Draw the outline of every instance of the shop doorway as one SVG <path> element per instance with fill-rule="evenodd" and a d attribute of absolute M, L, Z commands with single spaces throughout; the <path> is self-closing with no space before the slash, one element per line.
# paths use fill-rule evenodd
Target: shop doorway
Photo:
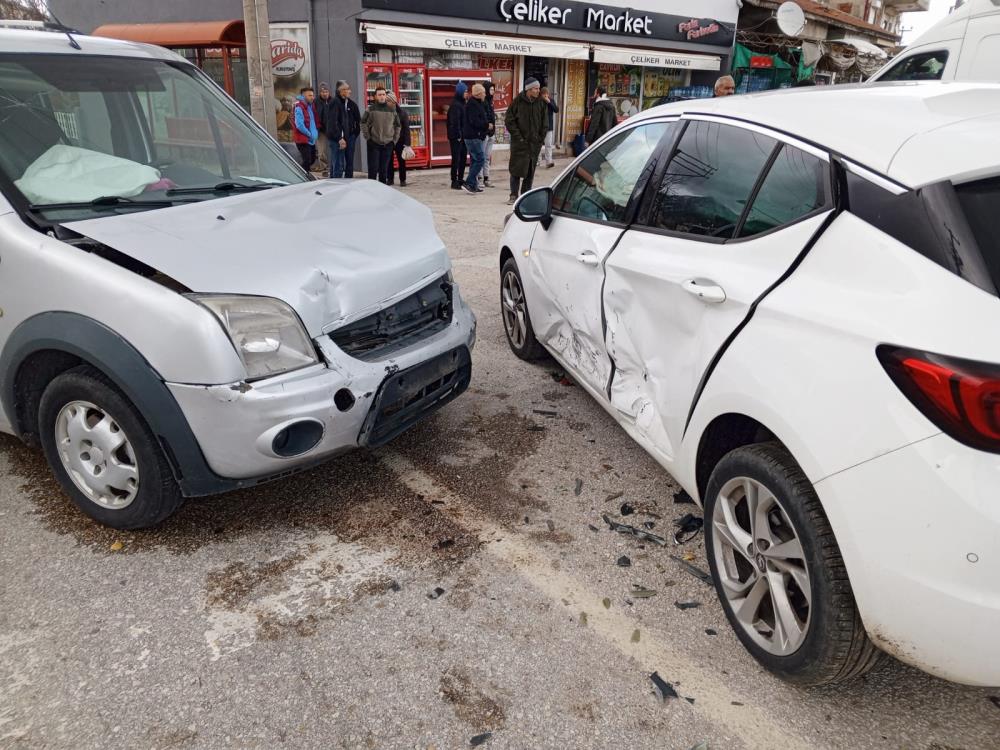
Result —
<path fill-rule="evenodd" d="M 555 143 L 557 150 L 561 151 L 565 148 L 563 143 L 564 123 L 564 99 L 565 65 L 564 60 L 527 56 L 524 59 L 524 81 L 532 77 L 537 79 L 543 87 L 548 87 L 561 112 L 554 117 Z"/>

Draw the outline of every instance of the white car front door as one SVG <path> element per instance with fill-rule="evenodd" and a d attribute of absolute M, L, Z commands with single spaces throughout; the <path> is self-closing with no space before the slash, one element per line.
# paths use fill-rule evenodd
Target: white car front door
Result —
<path fill-rule="evenodd" d="M 533 328 L 537 339 L 557 355 L 576 377 L 599 392 L 606 393 L 612 367 L 604 342 L 604 323 L 601 302 L 605 260 L 625 230 L 633 194 L 658 145 L 676 121 L 653 121 L 620 131 L 592 148 L 554 188 L 552 221 L 548 228 L 539 227 L 534 234 L 527 266 L 535 286 L 543 293 L 530 301 Z"/>
<path fill-rule="evenodd" d="M 831 174 L 827 156 L 807 146 L 793 146 L 756 130 L 705 120 L 689 120 L 672 157 L 648 192 L 638 222 L 627 232 L 608 259 L 604 295 L 609 353 L 615 365 L 610 398 L 628 431 L 667 463 L 673 459 L 686 427 L 692 405 L 713 362 L 729 337 L 740 328 L 755 302 L 787 272 L 833 210 Z M 752 369 L 747 369 L 747 388 L 752 389 Z"/>

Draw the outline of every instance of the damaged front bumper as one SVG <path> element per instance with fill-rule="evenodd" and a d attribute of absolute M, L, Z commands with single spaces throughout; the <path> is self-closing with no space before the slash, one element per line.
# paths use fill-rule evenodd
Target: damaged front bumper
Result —
<path fill-rule="evenodd" d="M 262 381 L 209 386 L 166 383 L 185 416 L 211 469 L 221 478 L 235 480 L 261 480 L 311 466 L 357 447 L 382 445 L 465 391 L 471 375 L 470 353 L 475 343 L 476 324 L 474 315 L 456 291 L 450 325 L 380 361 L 366 361 L 347 355 L 328 335 L 315 340 L 326 362 Z"/>

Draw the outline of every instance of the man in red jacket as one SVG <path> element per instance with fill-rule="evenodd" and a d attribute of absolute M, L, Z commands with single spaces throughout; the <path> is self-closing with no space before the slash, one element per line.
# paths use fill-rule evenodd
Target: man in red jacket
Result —
<path fill-rule="evenodd" d="M 316 158 L 316 144 L 318 137 L 318 128 L 316 111 L 314 106 L 315 96 L 314 90 L 310 87 L 303 87 L 293 109 L 293 140 L 298 148 L 303 167 L 308 174 Z"/>

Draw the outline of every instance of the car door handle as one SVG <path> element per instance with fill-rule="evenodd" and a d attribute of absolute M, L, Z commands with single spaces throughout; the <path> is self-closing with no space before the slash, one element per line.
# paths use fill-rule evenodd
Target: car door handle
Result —
<path fill-rule="evenodd" d="M 723 303 L 726 299 L 726 294 L 723 288 L 711 280 L 699 279 L 690 279 L 682 283 L 683 289 L 690 294 L 698 297 L 706 302 L 717 303 Z"/>
<path fill-rule="evenodd" d="M 592 266 L 596 266 L 600 264 L 600 260 L 594 252 L 587 250 L 578 253 L 577 259 L 581 264 Z"/>

